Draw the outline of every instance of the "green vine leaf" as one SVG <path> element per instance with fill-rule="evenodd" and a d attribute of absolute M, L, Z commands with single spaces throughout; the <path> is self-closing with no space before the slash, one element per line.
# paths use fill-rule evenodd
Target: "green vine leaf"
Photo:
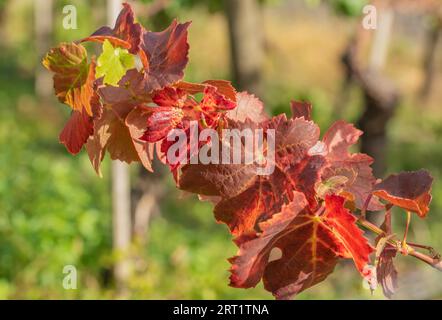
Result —
<path fill-rule="evenodd" d="M 134 55 L 130 54 L 127 49 L 123 49 L 118 47 L 114 47 L 110 41 L 106 39 L 103 43 L 103 50 L 102 54 L 98 57 L 96 72 L 97 78 L 100 78 L 104 76 L 104 84 L 108 84 L 113 86 L 117 86 L 122 77 L 125 75 L 128 70 L 134 68 L 135 64 L 135 59 Z"/>

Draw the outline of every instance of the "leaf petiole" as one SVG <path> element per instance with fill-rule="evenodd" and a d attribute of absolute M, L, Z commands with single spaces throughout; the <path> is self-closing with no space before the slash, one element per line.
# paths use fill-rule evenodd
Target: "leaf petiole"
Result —
<path fill-rule="evenodd" d="M 409 249 L 410 249 L 407 245 L 406 239 L 407 241 L 408 232 L 411 221 L 411 212 L 409 211 L 407 211 L 407 215 L 406 226 L 402 243 L 402 250 L 406 253 L 408 254 Z"/>
<path fill-rule="evenodd" d="M 436 269 L 442 272 L 442 261 L 439 256 L 431 257 L 423 253 L 417 251 L 410 246 L 408 246 L 407 250 L 407 254 L 416 258 L 426 263 Z M 378 235 L 382 236 L 386 236 L 385 232 L 375 225 L 364 219 L 358 218 L 357 222 L 360 226 Z M 400 241 L 394 240 L 395 239 L 390 239 L 386 242 L 396 248 L 399 252 L 403 254 L 402 249 L 401 251 Z"/>

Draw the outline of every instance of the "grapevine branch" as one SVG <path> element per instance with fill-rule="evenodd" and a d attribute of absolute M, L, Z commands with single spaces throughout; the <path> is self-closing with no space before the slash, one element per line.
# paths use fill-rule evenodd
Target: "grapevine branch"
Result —
<path fill-rule="evenodd" d="M 152 162 L 155 156 L 168 166 L 179 189 L 196 194 L 201 198 L 215 202 L 214 214 L 217 220 L 226 224 L 238 247 L 238 254 L 231 259 L 231 286 L 239 288 L 253 288 L 262 280 L 266 289 L 279 299 L 287 299 L 322 281 L 333 272 L 338 261 L 343 257 L 352 259 L 357 271 L 366 279 L 375 280 L 370 263 L 373 247 L 358 226 L 368 229 L 384 239 L 378 242 L 377 279 L 388 297 L 395 291 L 387 285 L 396 282 L 397 272 L 393 265 L 392 247 L 402 254 L 412 256 L 442 271 L 442 264 L 438 255 L 429 256 L 414 249 L 419 248 L 435 253 L 430 247 L 397 241 L 391 234 L 390 210 L 394 205 L 423 218 L 428 214 L 433 179 L 427 171 L 404 172 L 379 181 L 374 177 L 371 166 L 374 160 L 366 154 L 349 152 L 357 142 L 363 132 L 345 121 L 336 121 L 321 138 L 319 126 L 312 120 L 312 105 L 306 102 L 291 102 L 292 117 L 284 115 L 268 116 L 260 99 L 246 92 L 238 93 L 228 80 L 207 80 L 199 84 L 182 81 L 190 50 L 187 40 L 189 23 L 174 22 L 163 32 L 148 31 L 137 22 L 129 4 L 125 4 L 113 28 L 102 27 L 88 37 L 77 42 L 63 43 L 49 51 L 43 61 L 45 67 L 54 73 L 54 89 L 59 100 L 72 108 L 72 114 L 60 135 L 60 140 L 71 154 L 77 154 L 85 147 L 95 171 L 100 174 L 100 165 L 107 152 L 111 158 L 127 162 L 140 162 L 148 171 L 153 171 Z M 262 145 L 252 162 L 235 164 L 218 162 L 199 163 L 198 159 L 204 147 L 212 155 L 218 154 L 215 140 L 223 141 L 223 131 L 233 130 L 261 135 Z M 366 212 L 387 210 L 385 224 L 380 228 L 365 220 Z M 102 42 L 102 52 L 97 59 L 90 58 L 82 42 Z M 210 130 L 210 144 L 196 136 L 197 143 L 192 143 L 194 128 L 198 132 Z M 168 158 L 170 150 L 186 150 L 175 162 Z M 263 162 L 274 167 L 266 175 L 258 174 Z M 246 139 L 241 139 L 233 152 L 247 150 Z M 173 142 L 167 138 L 177 133 L 183 139 Z M 279 258 L 273 259 L 272 250 L 283 251 Z M 361 209 L 359 220 L 351 213 Z M 384 206 L 378 199 L 386 201 Z"/>
<path fill-rule="evenodd" d="M 406 251 L 402 250 L 400 241 L 395 239 L 388 239 L 387 242 L 392 246 L 397 249 L 398 252 L 402 254 L 412 256 L 426 263 L 437 270 L 442 271 L 442 261 L 439 257 L 439 254 L 435 253 L 431 256 L 427 255 L 412 248 L 409 246 L 415 246 L 414 244 L 408 243 Z M 358 224 L 364 228 L 374 233 L 379 236 L 384 237 L 388 235 L 381 229 L 377 226 L 367 220 L 363 218 L 359 218 L 357 221 Z M 416 245 L 424 248 L 434 252 L 433 248 L 426 246 Z"/>

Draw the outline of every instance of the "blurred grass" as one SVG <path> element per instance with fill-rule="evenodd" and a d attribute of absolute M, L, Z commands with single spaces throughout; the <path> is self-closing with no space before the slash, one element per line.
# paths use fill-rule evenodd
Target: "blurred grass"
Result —
<path fill-rule="evenodd" d="M 113 257 L 111 250 L 111 202 L 108 158 L 104 163 L 104 179 L 99 179 L 94 173 L 85 153 L 71 157 L 58 142 L 57 136 L 69 112 L 66 107 L 54 102 L 41 104 L 34 98 L 32 70 L 38 61 L 29 49 L 29 31 L 22 25 L 29 15 L 27 10 L 14 9 L 21 18 L 12 28 L 21 28 L 18 36 L 0 56 L 0 298 L 109 298 L 115 296 L 109 273 Z M 132 253 L 137 256 L 136 271 L 130 281 L 130 299 L 266 299 L 273 298 L 259 285 L 256 289 L 241 290 L 228 287 L 228 258 L 237 252 L 224 225 L 216 224 L 209 203 L 200 202 L 194 197 L 183 197 L 169 178 L 166 198 L 161 205 L 161 214 L 152 218 L 146 246 L 134 245 Z M 294 99 L 311 100 L 314 105 L 314 118 L 324 131 L 335 117 L 332 107 L 342 79 L 339 56 L 355 23 L 322 13 L 319 20 L 310 12 L 295 12 L 284 7 L 272 6 L 264 15 L 268 58 L 265 64 L 266 93 L 263 98 L 270 113 L 289 112 L 289 100 Z M 420 105 L 414 96 L 422 77 L 419 62 L 420 49 L 407 50 L 414 44 L 398 38 L 393 44 L 394 59 L 390 59 L 387 72 L 397 80 L 406 97 L 389 129 L 388 171 L 414 170 L 423 167 L 429 169 L 435 178 L 431 211 L 427 220 L 413 219 L 412 238 L 418 242 L 431 244 L 442 251 L 442 174 L 441 170 L 442 148 L 442 113 L 440 109 L 440 92 L 436 92 L 428 106 Z M 191 53 L 186 79 L 190 81 L 229 77 L 228 45 L 225 21 L 220 14 L 209 15 L 205 10 L 197 8 L 179 14 L 180 21 L 193 20 L 190 32 Z M 298 299 L 350 299 L 371 297 L 351 263 L 342 263 L 325 282 L 300 295 Z M 406 257 L 398 259 L 400 274 L 418 273 L 422 278 L 417 278 L 426 289 L 418 288 L 432 298 L 442 298 L 441 275 L 419 262 Z M 79 290 L 67 291 L 62 288 L 63 265 L 74 264 L 79 272 Z M 82 19 L 78 30 L 71 34 L 66 31 L 57 31 L 56 40 L 69 40 L 86 35 L 97 26 L 86 19 Z M 355 89 L 346 114 L 346 120 L 354 121 L 361 113 L 361 101 Z M 394 219 L 399 235 L 403 227 L 403 214 L 396 210 Z M 415 297 L 410 293 L 400 290 L 398 297 Z M 79 7 L 86 17 L 89 8 L 84 5 Z M 374 298 L 383 298 L 377 289 Z M 436 88 L 441 88 L 440 76 Z M 402 285 L 410 290 L 408 282 Z"/>

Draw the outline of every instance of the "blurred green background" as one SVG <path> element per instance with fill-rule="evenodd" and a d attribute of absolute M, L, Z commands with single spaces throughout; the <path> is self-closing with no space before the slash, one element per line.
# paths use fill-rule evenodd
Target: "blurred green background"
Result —
<path fill-rule="evenodd" d="M 121 257 L 112 253 L 112 209 L 110 160 L 106 158 L 103 165 L 103 179 L 96 176 L 85 152 L 72 158 L 58 141 L 58 135 L 69 114 L 69 109 L 34 89 L 38 73 L 44 73 L 40 64 L 42 55 L 36 34 L 35 8 L 39 1 L 25 0 L 12 1 L 0 0 L 0 299 L 23 298 L 98 299 L 118 297 L 112 277 L 112 265 Z M 133 270 L 123 297 L 134 299 L 272 299 L 271 295 L 260 286 L 250 290 L 233 289 L 228 286 L 228 258 L 237 252 L 226 227 L 215 222 L 209 203 L 199 201 L 176 190 L 170 175 L 158 176 L 165 190 L 158 200 L 158 209 L 151 215 L 144 242 L 135 241 L 125 258 L 133 261 Z M 315 119 L 324 131 L 336 118 L 335 101 L 345 77 L 339 58 L 358 26 L 361 5 L 355 7 L 352 1 L 333 1 L 326 3 L 315 1 L 280 0 L 261 2 L 265 50 L 262 97 L 270 113 L 289 112 L 289 100 L 304 99 L 313 102 Z M 442 51 L 439 45 L 436 63 L 436 74 L 431 95 L 424 103 L 418 93 L 424 77 L 422 58 L 425 54 L 425 30 L 431 22 L 431 16 L 417 15 L 396 20 L 389 46 L 388 61 L 383 71 L 395 82 L 403 94 L 403 99 L 388 127 L 387 173 L 427 168 L 435 178 L 431 210 L 427 220 L 413 219 L 410 238 L 415 242 L 429 244 L 442 251 Z M 149 18 L 138 13 L 138 19 L 151 29 L 164 27 L 175 16 L 181 21 L 193 20 L 190 30 L 190 60 L 186 73 L 186 80 L 199 82 L 208 79 L 231 79 L 228 29 L 222 1 L 182 1 L 169 1 Z M 106 22 L 106 1 L 55 0 L 52 5 L 53 19 L 49 46 L 87 36 Z M 341 263 L 335 272 L 324 282 L 301 294 L 297 299 L 382 299 L 380 288 L 371 296 L 351 263 Z M 421 262 L 408 257 L 399 257 L 397 261 L 400 277 L 397 298 L 442 298 L 442 275 Z M 342 118 L 356 122 L 362 114 L 362 96 L 358 87 L 351 87 L 349 100 Z M 72 3 L 78 10 L 78 30 L 65 30 L 62 25 L 63 7 Z M 78 271 L 78 289 L 66 290 L 62 287 L 64 265 L 74 265 Z M 402 234 L 405 216 L 397 211 L 394 216 L 397 233 Z M 156 1 L 134 1 L 138 8 L 152 8 Z M 139 167 L 131 165 L 133 181 L 139 176 Z"/>

